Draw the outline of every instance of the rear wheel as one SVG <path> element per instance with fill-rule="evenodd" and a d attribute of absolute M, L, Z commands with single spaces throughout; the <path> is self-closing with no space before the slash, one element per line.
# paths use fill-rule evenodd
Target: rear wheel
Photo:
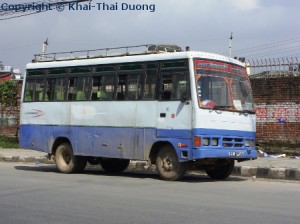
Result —
<path fill-rule="evenodd" d="M 165 180 L 178 180 L 182 178 L 185 174 L 187 169 L 187 164 L 185 163 L 179 162 L 178 159 L 176 152 L 171 146 L 167 145 L 165 145 L 159 150 L 156 161 L 156 164 L 158 172 L 161 178 Z"/>
<path fill-rule="evenodd" d="M 217 164 L 211 166 L 206 169 L 206 172 L 211 178 L 216 179 L 223 180 L 221 179 L 226 179 L 232 172 L 234 168 L 234 160 L 219 160 Z"/>
<path fill-rule="evenodd" d="M 84 157 L 80 156 L 74 156 L 72 148 L 70 144 L 68 143 L 61 143 L 57 148 L 55 155 L 55 162 L 57 167 L 60 172 L 65 173 L 70 173 L 79 172 L 83 171 L 87 163 L 87 161 Z"/>
<path fill-rule="evenodd" d="M 111 173 L 118 173 L 123 171 L 126 170 L 129 165 L 130 160 L 126 159 L 120 159 L 110 158 L 108 159 L 102 159 L 101 161 L 101 165 L 104 170 Z"/>

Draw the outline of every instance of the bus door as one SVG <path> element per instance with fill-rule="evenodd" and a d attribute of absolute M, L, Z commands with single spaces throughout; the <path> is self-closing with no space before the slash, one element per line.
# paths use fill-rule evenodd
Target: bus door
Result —
<path fill-rule="evenodd" d="M 188 72 L 183 71 L 181 72 L 162 72 L 160 78 L 160 84 L 159 99 L 157 107 L 157 127 L 156 134 L 157 138 L 190 138 L 191 134 L 192 122 L 192 107 L 191 102 Z"/>

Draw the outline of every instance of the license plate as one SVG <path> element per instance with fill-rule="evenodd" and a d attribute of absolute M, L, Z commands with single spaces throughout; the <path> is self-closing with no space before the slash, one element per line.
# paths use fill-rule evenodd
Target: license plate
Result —
<path fill-rule="evenodd" d="M 244 152 L 229 152 L 229 156 L 241 157 L 244 156 Z"/>

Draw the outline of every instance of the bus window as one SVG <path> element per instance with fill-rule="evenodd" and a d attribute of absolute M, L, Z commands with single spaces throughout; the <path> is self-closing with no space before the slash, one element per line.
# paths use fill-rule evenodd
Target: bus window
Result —
<path fill-rule="evenodd" d="M 142 75 L 134 74 L 135 75 L 130 75 L 128 76 L 127 85 L 128 92 L 126 100 L 139 100 L 141 98 L 142 90 L 142 82 L 141 84 L 142 78 L 141 80 Z"/>
<path fill-rule="evenodd" d="M 48 78 L 47 80 L 47 84 L 46 95 L 47 101 L 49 98 L 49 101 L 63 101 L 64 99 L 65 92 L 66 86 L 66 79 L 64 78 Z"/>
<path fill-rule="evenodd" d="M 104 92 L 100 93 L 102 92 L 99 93 L 99 98 L 103 97 L 104 98 L 105 96 L 105 100 L 112 100 L 114 95 L 114 93 L 115 77 L 112 75 L 105 75 L 101 77 L 101 88 L 100 90 Z"/>
<path fill-rule="evenodd" d="M 151 100 L 155 99 L 156 86 L 157 80 L 157 71 L 155 70 L 149 70 L 148 69 L 147 74 L 144 87 L 144 95 L 143 99 L 147 100 Z"/>
<path fill-rule="evenodd" d="M 118 76 L 118 83 L 117 87 L 116 100 L 125 100 L 126 88 L 126 75 L 122 75 Z"/>
<path fill-rule="evenodd" d="M 198 91 L 198 96 L 203 105 L 201 106 L 210 108 L 216 105 L 221 106 L 229 106 L 229 102 L 228 85 L 225 79 L 221 77 L 208 76 L 202 75 L 198 81 L 198 87 L 197 85 Z"/>
<path fill-rule="evenodd" d="M 34 94 L 35 80 L 30 80 L 29 78 L 26 82 L 25 92 L 24 101 L 26 102 L 30 102 L 34 100 Z"/>
<path fill-rule="evenodd" d="M 114 80 L 113 76 L 109 77 L 110 76 L 94 76 L 92 82 L 92 96 L 91 94 L 92 100 L 112 100 L 113 92 L 113 86 Z"/>
<path fill-rule="evenodd" d="M 172 73 L 163 73 L 162 75 L 161 100 L 179 100 L 183 97 L 188 97 L 189 95 L 189 83 L 187 78 L 187 74 L 184 72 L 176 72 Z"/>
<path fill-rule="evenodd" d="M 63 101 L 64 99 L 65 81 L 65 79 L 63 78 L 56 78 L 54 88 L 54 101 Z"/>
<path fill-rule="evenodd" d="M 35 101 L 44 101 L 44 83 L 43 81 L 45 80 L 41 79 L 37 79 L 35 82 L 34 100 Z"/>
<path fill-rule="evenodd" d="M 90 98 L 89 95 L 89 94 L 88 77 L 78 77 L 77 80 L 78 81 L 77 84 L 76 99 L 77 101 L 82 100 L 88 100 Z"/>

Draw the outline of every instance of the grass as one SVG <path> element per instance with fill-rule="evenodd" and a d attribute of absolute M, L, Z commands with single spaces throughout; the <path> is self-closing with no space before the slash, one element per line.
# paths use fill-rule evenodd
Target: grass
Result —
<path fill-rule="evenodd" d="M 19 145 L 18 138 L 14 137 L 12 137 L 0 136 L 0 148 L 19 148 Z"/>

